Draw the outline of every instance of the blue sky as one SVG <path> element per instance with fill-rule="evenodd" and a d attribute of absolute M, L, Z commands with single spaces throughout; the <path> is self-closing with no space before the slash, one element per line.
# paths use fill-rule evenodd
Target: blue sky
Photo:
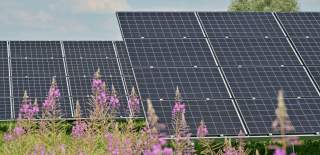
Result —
<path fill-rule="evenodd" d="M 0 0 L 0 40 L 121 40 L 121 35 L 115 15 L 115 11 L 186 11 L 225 11 L 230 3 L 231 0 Z M 301 11 L 320 11 L 320 0 L 299 0 Z"/>

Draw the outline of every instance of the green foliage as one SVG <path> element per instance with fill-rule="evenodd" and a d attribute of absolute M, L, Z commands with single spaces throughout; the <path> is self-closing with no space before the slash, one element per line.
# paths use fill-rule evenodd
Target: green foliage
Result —
<path fill-rule="evenodd" d="M 242 11 L 247 12 L 247 11 L 266 12 L 295 12 L 299 10 L 299 6 L 297 0 L 233 0 L 230 6 L 229 7 L 229 11 Z"/>

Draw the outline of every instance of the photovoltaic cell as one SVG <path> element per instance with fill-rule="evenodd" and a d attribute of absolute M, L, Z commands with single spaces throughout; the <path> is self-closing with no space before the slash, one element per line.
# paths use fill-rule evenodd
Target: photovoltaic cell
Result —
<path fill-rule="evenodd" d="M 282 89 L 284 92 L 285 97 L 295 98 L 300 97 L 320 97 L 316 90 L 306 72 L 303 67 L 295 66 L 289 67 L 244 67 L 240 68 L 234 67 L 223 67 L 224 73 L 233 93 L 236 98 L 277 98 L 277 92 Z"/>
<path fill-rule="evenodd" d="M 121 41 L 119 41 L 115 42 L 115 43 L 117 50 L 119 58 L 119 62 L 121 66 L 121 67 L 124 77 L 123 76 L 127 89 L 127 91 L 129 94 L 134 86 L 137 91 L 137 87 L 135 80 L 132 66 L 130 60 L 129 55 L 126 49 L 125 43 Z M 139 92 L 135 92 L 137 93 Z"/>
<path fill-rule="evenodd" d="M 4 98 L 2 96 L 0 99 L 0 120 L 6 120 L 11 119 L 11 110 L 10 99 L 8 96 Z"/>
<path fill-rule="evenodd" d="M 198 100 L 194 101 L 184 101 L 186 108 L 185 118 L 193 136 L 196 136 L 197 131 L 197 127 L 199 126 L 201 120 L 204 121 L 208 129 L 208 134 L 213 136 L 214 135 L 218 135 L 222 134 L 227 135 L 237 135 L 241 129 L 243 130 L 239 119 L 231 101 L 232 100 L 217 100 L 201 101 Z M 159 122 L 165 124 L 167 127 L 163 130 L 170 135 L 174 135 L 172 115 L 172 109 L 174 105 L 174 101 L 152 101 L 154 109 L 159 118 Z"/>
<path fill-rule="evenodd" d="M 29 97 L 33 97 L 42 98 L 47 96 L 51 85 L 52 79 L 52 77 L 34 77 L 36 78 L 28 77 L 12 77 L 13 89 L 13 97 L 23 97 L 24 93 L 24 91 L 27 91 Z M 61 96 L 67 97 L 68 95 L 66 80 L 66 78 L 64 77 L 56 77 L 57 85 L 60 90 Z"/>
<path fill-rule="evenodd" d="M 190 38 L 199 37 L 204 37 L 200 26 L 194 13 L 192 12 L 118 12 L 117 15 L 121 30 L 122 30 L 123 38 L 142 38 L 140 37 L 149 38 L 181 38 L 186 37 Z"/>
<path fill-rule="evenodd" d="M 217 68 L 135 68 L 134 70 L 136 75 L 137 83 L 143 100 L 150 98 L 153 100 L 163 99 L 167 100 L 174 99 L 176 87 L 179 87 L 182 95 L 182 98 L 186 100 L 190 99 L 225 98 L 229 98 L 227 90 L 225 86 L 222 78 Z"/>
<path fill-rule="evenodd" d="M 42 58 L 46 59 L 55 58 L 62 58 L 61 46 L 59 41 L 10 41 L 10 45 L 11 57 L 14 58 Z"/>
<path fill-rule="evenodd" d="M 34 59 L 30 58 L 26 59 L 19 59 L 13 58 L 15 59 L 11 59 L 12 72 L 12 76 L 15 77 L 52 77 L 54 76 L 59 77 L 66 77 L 64 68 L 63 59 Z"/>
<path fill-rule="evenodd" d="M 300 12 L 296 13 L 276 13 L 279 18 L 285 29 L 290 37 L 295 38 L 306 37 L 310 37 L 315 38 L 320 37 L 320 13 L 318 12 Z"/>
<path fill-rule="evenodd" d="M 208 37 L 221 37 L 242 38 L 253 37 L 258 38 L 262 38 L 267 36 L 270 37 L 285 37 L 281 30 L 272 14 L 273 13 L 268 13 L 246 12 L 199 12 L 198 14 L 203 25 L 205 31 Z"/>
<path fill-rule="evenodd" d="M 205 39 L 125 39 L 126 43 L 133 67 L 147 67 L 151 66 L 162 67 L 190 67 L 197 66 L 212 67 L 216 66 L 214 59 L 207 43 Z"/>
<path fill-rule="evenodd" d="M 84 58 L 101 59 L 112 58 L 116 58 L 114 51 L 114 47 L 113 46 L 112 41 L 64 41 L 63 43 L 66 56 L 67 59 L 75 59 Z"/>
<path fill-rule="evenodd" d="M 301 56 L 303 60 L 306 65 L 320 65 L 320 38 L 292 38 L 292 40 L 297 50 Z"/>
<path fill-rule="evenodd" d="M 94 73 L 99 69 L 100 69 L 101 76 L 105 76 L 105 77 L 109 76 L 113 77 L 113 76 L 122 78 L 121 77 L 119 67 L 117 61 L 117 59 L 66 59 L 68 70 L 69 76 L 74 77 L 74 76 L 91 77 L 93 78 Z"/>
<path fill-rule="evenodd" d="M 275 110 L 277 106 L 277 99 L 257 99 L 255 100 L 237 100 L 237 102 L 243 115 L 246 122 L 249 128 L 251 135 L 263 134 L 265 135 L 269 133 L 275 133 L 280 134 L 272 130 L 272 123 L 276 118 Z M 319 114 L 320 107 L 319 103 L 320 99 L 318 98 L 313 99 L 310 98 L 306 99 L 285 99 L 288 115 L 296 131 L 292 131 L 291 133 L 301 134 L 302 133 L 314 133 L 320 131 L 320 112 Z"/>
<path fill-rule="evenodd" d="M 7 53 L 7 45 L 6 41 L 0 41 L 0 59 L 7 59 L 8 58 Z"/>
<path fill-rule="evenodd" d="M 297 66 L 301 65 L 298 59 L 293 50 L 288 42 L 286 38 L 211 38 L 210 41 L 215 53 L 216 53 L 218 59 L 221 66 L 282 66 L 280 65 L 289 66 Z"/>
<path fill-rule="evenodd" d="M 320 66 L 309 66 L 306 68 L 308 68 L 317 85 L 320 86 Z"/>

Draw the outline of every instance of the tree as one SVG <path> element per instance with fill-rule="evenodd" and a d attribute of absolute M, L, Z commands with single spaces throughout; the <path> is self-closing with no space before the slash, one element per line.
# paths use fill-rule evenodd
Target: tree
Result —
<path fill-rule="evenodd" d="M 233 0 L 229 7 L 229 11 L 249 11 L 268 12 L 295 12 L 299 10 L 299 8 L 297 0 Z"/>

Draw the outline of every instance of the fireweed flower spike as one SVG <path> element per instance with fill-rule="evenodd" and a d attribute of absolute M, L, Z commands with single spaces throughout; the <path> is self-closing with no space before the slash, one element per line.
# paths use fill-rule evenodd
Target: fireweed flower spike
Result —
<path fill-rule="evenodd" d="M 96 104 L 101 107 L 103 107 L 107 106 L 107 102 L 109 94 L 108 93 L 106 90 L 106 85 L 104 81 L 102 79 L 101 81 L 100 69 L 98 69 L 94 76 L 92 83 L 92 89 Z"/>
<path fill-rule="evenodd" d="M 113 111 L 119 108 L 120 106 L 120 102 L 117 96 L 117 93 L 115 89 L 114 85 L 112 85 L 112 89 L 111 96 L 109 96 L 109 105 L 112 111 Z"/>
<path fill-rule="evenodd" d="M 132 116 L 136 116 L 134 115 L 139 114 L 140 108 L 140 101 L 137 95 L 134 87 L 132 87 L 132 92 L 131 90 L 130 98 L 128 102 L 128 104 L 132 111 L 130 112 L 132 112 Z"/>
<path fill-rule="evenodd" d="M 81 110 L 79 101 L 77 101 L 76 104 L 75 114 L 76 120 L 75 124 L 72 128 L 72 133 L 71 133 L 74 138 L 80 138 L 84 136 L 87 129 L 87 124 L 84 122 L 80 120 L 81 116 L 81 114 L 80 110 Z"/>
<path fill-rule="evenodd" d="M 19 115 L 22 119 L 31 119 L 39 112 L 39 108 L 37 104 L 37 100 L 36 99 L 34 104 L 32 104 L 32 103 L 28 96 L 26 91 L 25 90 L 21 106 L 19 112 L 20 112 Z"/>
<path fill-rule="evenodd" d="M 43 107 L 46 112 L 51 112 L 55 110 L 56 110 L 57 106 L 57 103 L 59 99 L 60 95 L 60 90 L 58 88 L 55 78 L 53 78 L 50 89 L 49 90 L 48 96 L 47 97 L 43 104 Z"/>
<path fill-rule="evenodd" d="M 204 137 L 208 134 L 208 130 L 203 120 L 201 120 L 200 124 L 197 130 L 197 137 Z"/>
<path fill-rule="evenodd" d="M 272 126 L 273 131 L 280 131 L 281 135 L 282 135 L 280 139 L 274 139 L 275 142 L 279 142 L 279 140 L 282 145 L 282 147 L 281 148 L 277 146 L 271 146 L 271 148 L 275 148 L 275 150 L 274 154 L 280 155 L 282 154 L 286 154 L 286 148 L 288 144 L 291 145 L 298 144 L 296 145 L 300 144 L 300 143 L 297 137 L 292 137 L 288 138 L 285 136 L 287 132 L 294 131 L 294 127 L 292 125 L 288 115 L 286 106 L 284 100 L 283 92 L 281 89 L 278 93 L 278 103 L 276 111 L 276 119 L 273 121 Z"/>

